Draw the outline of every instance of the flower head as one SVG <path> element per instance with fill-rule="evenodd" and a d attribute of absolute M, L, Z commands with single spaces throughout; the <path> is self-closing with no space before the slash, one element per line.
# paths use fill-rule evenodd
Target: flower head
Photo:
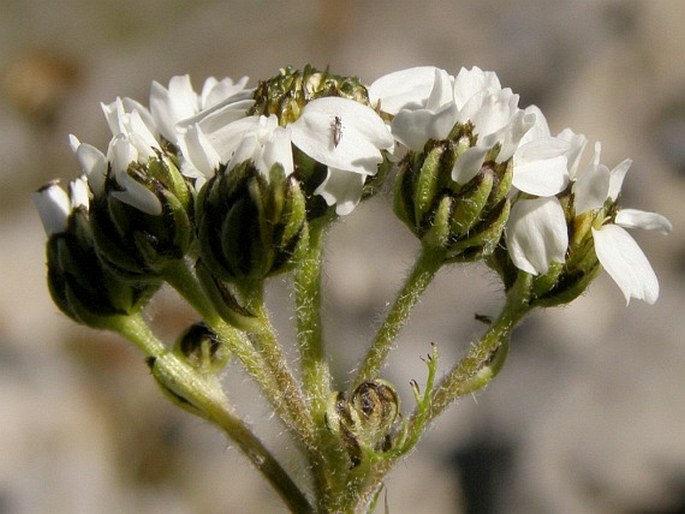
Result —
<path fill-rule="evenodd" d="M 611 170 L 599 162 L 601 147 L 597 143 L 591 163 L 580 173 L 571 173 L 572 180 L 567 190 L 559 195 L 543 198 L 521 198 L 513 206 L 506 232 L 506 244 L 510 259 L 517 268 L 530 274 L 544 276 L 554 272 L 557 284 L 566 281 L 566 287 L 571 287 L 569 277 L 576 276 L 578 284 L 582 284 L 574 294 L 580 294 L 587 284 L 581 277 L 593 274 L 598 262 L 605 269 L 623 292 L 627 303 L 634 298 L 653 304 L 658 297 L 659 288 L 657 277 L 644 254 L 625 228 L 640 228 L 668 234 L 672 228 L 670 222 L 661 214 L 621 208 L 618 203 L 622 183 L 631 161 L 627 159 Z"/>

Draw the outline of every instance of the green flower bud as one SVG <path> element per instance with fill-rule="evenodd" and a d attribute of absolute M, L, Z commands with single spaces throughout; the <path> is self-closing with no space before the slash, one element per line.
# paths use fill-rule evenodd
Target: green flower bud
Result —
<path fill-rule="evenodd" d="M 377 454 L 386 452 L 392 449 L 395 435 L 395 425 L 400 416 L 399 407 L 399 398 L 393 386 L 386 381 L 376 380 L 361 383 L 349 396 L 344 392 L 337 392 L 331 396 L 326 416 L 327 425 L 340 439 L 342 445 L 349 456 L 353 467 L 359 466 L 366 454 Z"/>
<path fill-rule="evenodd" d="M 303 107 L 308 102 L 317 98 L 331 96 L 345 98 L 369 105 L 368 93 L 365 86 L 355 77 L 346 77 L 332 74 L 327 71 L 320 71 L 307 64 L 304 69 L 300 71 L 289 66 L 280 70 L 278 75 L 265 81 L 260 82 L 254 93 L 255 104 L 248 113 L 249 115 L 258 114 L 266 115 L 275 114 L 278 118 L 281 126 L 294 122 L 299 117 Z"/>
<path fill-rule="evenodd" d="M 150 159 L 147 164 L 130 163 L 127 173 L 129 186 L 122 190 L 121 177 L 114 178 L 111 173 L 107 176 L 103 194 L 96 195 L 91 205 L 91 220 L 98 252 L 105 263 L 116 273 L 129 280 L 157 280 L 169 266 L 184 258 L 190 249 L 193 238 L 192 218 L 193 214 L 193 197 L 192 190 L 180 173 L 175 163 L 169 158 L 159 155 L 159 159 Z M 147 195 L 143 204 L 134 197 L 129 187 Z"/>
<path fill-rule="evenodd" d="M 222 280 L 229 282 L 259 280 L 288 270 L 294 265 L 295 259 L 306 247 L 308 236 L 308 226 L 306 221 L 305 198 L 298 181 L 292 176 L 286 177 L 281 165 L 273 165 L 268 178 L 259 172 L 251 161 L 246 161 L 229 170 L 223 169 L 207 182 L 200 192 L 197 204 L 197 229 L 201 258 L 212 273 Z"/>
<path fill-rule="evenodd" d="M 133 284 L 123 281 L 104 266 L 96 252 L 87 210 L 83 208 L 77 208 L 70 214 L 65 232 L 53 233 L 49 238 L 47 248 L 48 286 L 52 298 L 61 311 L 77 322 L 97 328 L 108 328 L 112 317 L 132 315 L 140 311 L 158 288 L 158 284 Z"/>
<path fill-rule="evenodd" d="M 195 369 L 203 373 L 208 374 L 216 373 L 222 370 L 228 362 L 230 357 L 230 352 L 228 348 L 204 322 L 198 322 L 193 324 L 185 330 L 177 340 L 175 344 L 174 351 L 185 359 L 185 361 Z"/>
<path fill-rule="evenodd" d="M 453 136 L 441 141 L 430 140 L 421 153 L 409 152 L 402 162 L 395 182 L 394 209 L 396 214 L 427 247 L 446 249 L 446 262 L 473 261 L 493 253 L 499 242 L 510 211 L 510 204 L 507 195 L 511 186 L 513 165 L 510 159 L 501 163 L 495 161 L 498 148 L 493 148 L 476 174 L 464 184 L 457 183 L 453 178 L 454 170 L 465 152 L 473 142 L 469 125 L 456 125 Z"/>

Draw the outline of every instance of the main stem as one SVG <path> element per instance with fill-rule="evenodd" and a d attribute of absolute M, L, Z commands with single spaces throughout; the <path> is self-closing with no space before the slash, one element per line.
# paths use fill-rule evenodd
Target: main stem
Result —
<path fill-rule="evenodd" d="M 282 401 L 297 434 L 308 449 L 315 448 L 316 444 L 314 437 L 315 427 L 299 386 L 289 366 L 286 358 L 278 341 L 276 333 L 270 321 L 263 299 L 263 280 L 253 284 L 243 284 L 242 293 L 248 310 L 254 313 L 259 321 L 259 327 L 252 335 L 258 350 L 277 384 L 280 401 Z"/>
<path fill-rule="evenodd" d="M 137 315 L 121 319 L 111 327 L 133 342 L 149 358 L 153 359 L 155 369 L 153 373 L 163 388 L 193 407 L 194 412 L 217 425 L 234 441 L 244 454 L 263 475 L 293 512 L 314 513 L 314 509 L 305 496 L 275 458 L 239 417 L 235 415 L 219 386 L 213 378 L 200 375 L 195 370 L 172 353 L 157 338 L 140 315 Z M 164 383 L 159 379 L 164 376 Z"/>
<path fill-rule="evenodd" d="M 312 444 L 312 428 L 306 407 L 292 376 L 287 368 L 287 364 L 273 339 L 273 334 L 268 334 L 269 327 L 263 309 L 261 295 L 251 290 L 259 298 L 253 299 L 261 308 L 263 332 L 260 340 L 270 347 L 269 351 L 258 352 L 242 332 L 229 325 L 219 316 L 185 261 L 181 261 L 169 269 L 165 277 L 167 281 L 202 316 L 204 320 L 237 357 L 248 372 L 258 383 L 266 398 L 289 428 L 308 445 Z"/>
<path fill-rule="evenodd" d="M 388 354 L 395 343 L 397 337 L 409 318 L 411 311 L 427 288 L 444 262 L 445 253 L 443 249 L 428 248 L 424 247 L 409 276 L 398 294 L 394 303 L 379 330 L 363 362 L 353 385 L 353 389 L 365 381 L 377 378 Z"/>
<path fill-rule="evenodd" d="M 317 445 L 314 451 L 308 454 L 314 477 L 319 509 L 323 512 L 337 512 L 335 506 L 340 490 L 344 488 L 347 462 L 346 457 L 338 441 L 326 426 L 326 411 L 332 388 L 330 368 L 324 354 L 323 331 L 321 317 L 321 283 L 325 229 L 329 223 L 329 218 L 310 222 L 309 243 L 306 254 L 299 260 L 293 279 L 296 307 L 297 340 L 300 357 L 303 389 L 306 394 L 315 428 Z"/>

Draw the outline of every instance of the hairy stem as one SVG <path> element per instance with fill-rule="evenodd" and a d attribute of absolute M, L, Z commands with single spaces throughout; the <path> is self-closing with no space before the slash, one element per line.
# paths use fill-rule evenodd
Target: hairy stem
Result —
<path fill-rule="evenodd" d="M 396 299 L 379 330 L 362 364 L 352 387 L 353 389 L 363 382 L 377 377 L 401 330 L 407 322 L 412 310 L 444 262 L 445 252 L 441 249 L 434 249 L 424 248 L 415 264 L 411 273 L 398 293 Z"/>
<path fill-rule="evenodd" d="M 139 315 L 120 319 L 112 328 L 136 344 L 146 355 L 154 377 L 167 395 L 188 410 L 219 426 L 261 473 L 293 512 L 314 513 L 313 508 L 304 494 L 276 459 L 240 418 L 233 411 L 215 378 L 201 374 L 168 350 L 162 342 L 158 340 L 141 316 Z"/>

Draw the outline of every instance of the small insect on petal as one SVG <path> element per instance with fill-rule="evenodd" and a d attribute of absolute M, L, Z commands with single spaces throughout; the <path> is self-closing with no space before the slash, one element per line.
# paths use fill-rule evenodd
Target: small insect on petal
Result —
<path fill-rule="evenodd" d="M 334 148 L 337 148 L 341 140 L 342 136 L 342 121 L 340 116 L 335 116 L 332 123 L 333 135 L 333 142 Z"/>

